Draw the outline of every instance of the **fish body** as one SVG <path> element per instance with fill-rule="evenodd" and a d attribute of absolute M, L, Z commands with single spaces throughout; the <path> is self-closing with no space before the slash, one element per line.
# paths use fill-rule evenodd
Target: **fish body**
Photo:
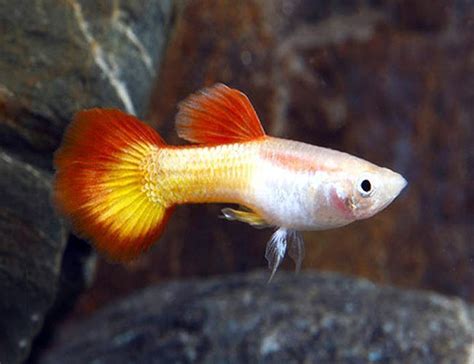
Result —
<path fill-rule="evenodd" d="M 400 187 L 405 182 L 388 169 L 382 169 L 368 162 L 348 154 L 299 142 L 271 137 L 267 137 L 256 141 L 192 148 L 173 148 L 150 151 L 150 161 L 144 169 L 144 174 L 149 176 L 150 196 L 159 195 L 163 198 L 162 203 L 168 206 L 190 203 L 232 203 L 246 206 L 270 225 L 299 230 L 321 230 L 343 226 L 357 219 L 369 217 L 390 202 L 390 198 L 384 195 L 376 202 L 372 202 L 369 209 L 364 209 L 363 199 L 359 199 L 353 188 L 358 184 L 352 177 L 357 174 L 359 178 L 370 178 L 372 184 L 379 179 L 376 174 L 382 174 L 381 178 L 395 179 L 392 184 L 395 189 Z M 385 191 L 394 197 L 394 191 Z"/>
<path fill-rule="evenodd" d="M 55 197 L 60 210 L 70 217 L 76 230 L 94 241 L 98 248 L 114 259 L 124 260 L 134 258 L 158 238 L 175 205 L 201 203 L 229 203 L 240 205 L 240 209 L 226 208 L 221 211 L 228 220 L 240 220 L 258 227 L 272 226 L 278 229 L 268 243 L 266 254 L 273 276 L 289 245 L 290 256 L 300 265 L 304 252 L 303 241 L 297 231 L 329 229 L 345 225 L 353 221 L 370 217 L 387 206 L 406 185 L 406 180 L 399 174 L 346 153 L 294 141 L 267 136 L 264 131 L 253 108 L 245 95 L 234 89 L 220 84 L 191 96 L 180 104 L 176 125 L 179 136 L 195 144 L 181 147 L 166 145 L 156 132 L 132 116 L 110 109 L 90 109 L 77 114 L 56 156 Z"/>

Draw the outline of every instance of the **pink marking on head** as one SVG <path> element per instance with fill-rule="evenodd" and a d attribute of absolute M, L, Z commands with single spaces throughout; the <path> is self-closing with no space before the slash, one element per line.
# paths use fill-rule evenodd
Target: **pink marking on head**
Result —
<path fill-rule="evenodd" d="M 336 208 L 337 211 L 341 213 L 343 217 L 350 219 L 354 218 L 354 214 L 349 199 L 347 198 L 340 197 L 335 188 L 331 188 L 330 195 L 330 202 L 332 206 Z"/>

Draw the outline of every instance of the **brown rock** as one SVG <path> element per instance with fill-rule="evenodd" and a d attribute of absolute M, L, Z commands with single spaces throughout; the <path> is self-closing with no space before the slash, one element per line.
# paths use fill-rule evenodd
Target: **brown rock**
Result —
<path fill-rule="evenodd" d="M 442 2 L 406 1 L 396 5 L 389 1 L 365 2 L 270 1 L 247 0 L 238 2 L 218 1 L 188 2 L 180 16 L 166 55 L 154 95 L 151 119 L 169 142 L 177 143 L 173 122 L 177 103 L 194 91 L 217 82 L 224 82 L 247 93 L 259 114 L 268 133 L 346 151 L 403 173 L 410 185 L 395 203 L 374 218 L 338 230 L 305 234 L 307 254 L 304 264 L 305 269 L 333 270 L 409 287 L 428 288 L 474 300 L 474 246 L 472 242 L 474 214 L 473 169 L 473 124 L 469 117 L 474 114 L 474 65 L 472 61 L 474 4 L 464 1 Z M 138 285 L 143 286 L 163 278 L 245 271 L 251 268 L 264 266 L 263 250 L 271 231 L 257 231 L 242 224 L 224 222 L 216 218 L 220 207 L 193 206 L 179 208 L 163 238 L 148 256 L 128 269 L 102 263 L 99 269 L 99 278 L 91 296 L 84 298 L 84 307 L 92 307 Z M 113 273 L 119 283 L 111 285 L 109 277 Z"/>

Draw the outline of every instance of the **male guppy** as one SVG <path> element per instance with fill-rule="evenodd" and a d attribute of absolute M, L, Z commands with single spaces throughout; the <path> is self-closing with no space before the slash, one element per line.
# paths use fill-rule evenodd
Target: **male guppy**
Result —
<path fill-rule="evenodd" d="M 243 93 L 219 83 L 180 102 L 176 122 L 179 137 L 196 144 L 187 146 L 168 146 L 153 129 L 132 116 L 115 109 L 91 109 L 77 113 L 56 155 L 55 199 L 60 210 L 71 219 L 73 226 L 78 233 L 92 240 L 100 251 L 115 260 L 128 260 L 136 257 L 158 239 L 174 207 L 179 204 L 200 203 L 230 203 L 242 206 L 241 208 L 226 208 L 221 211 L 226 219 L 243 221 L 257 227 L 271 226 L 277 228 L 267 245 L 265 256 L 273 275 L 284 256 L 288 245 L 290 255 L 299 269 L 304 253 L 303 241 L 298 231 L 330 229 L 373 216 L 390 204 L 406 185 L 406 180 L 399 174 L 348 154 L 299 142 L 267 136 L 249 100 Z"/>

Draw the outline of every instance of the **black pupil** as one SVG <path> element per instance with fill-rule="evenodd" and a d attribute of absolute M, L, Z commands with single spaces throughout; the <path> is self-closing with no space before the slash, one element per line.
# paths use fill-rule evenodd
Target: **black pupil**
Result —
<path fill-rule="evenodd" d="M 364 192 L 370 192 L 371 188 L 371 184 L 369 180 L 363 180 L 361 183 L 361 187 Z"/>

